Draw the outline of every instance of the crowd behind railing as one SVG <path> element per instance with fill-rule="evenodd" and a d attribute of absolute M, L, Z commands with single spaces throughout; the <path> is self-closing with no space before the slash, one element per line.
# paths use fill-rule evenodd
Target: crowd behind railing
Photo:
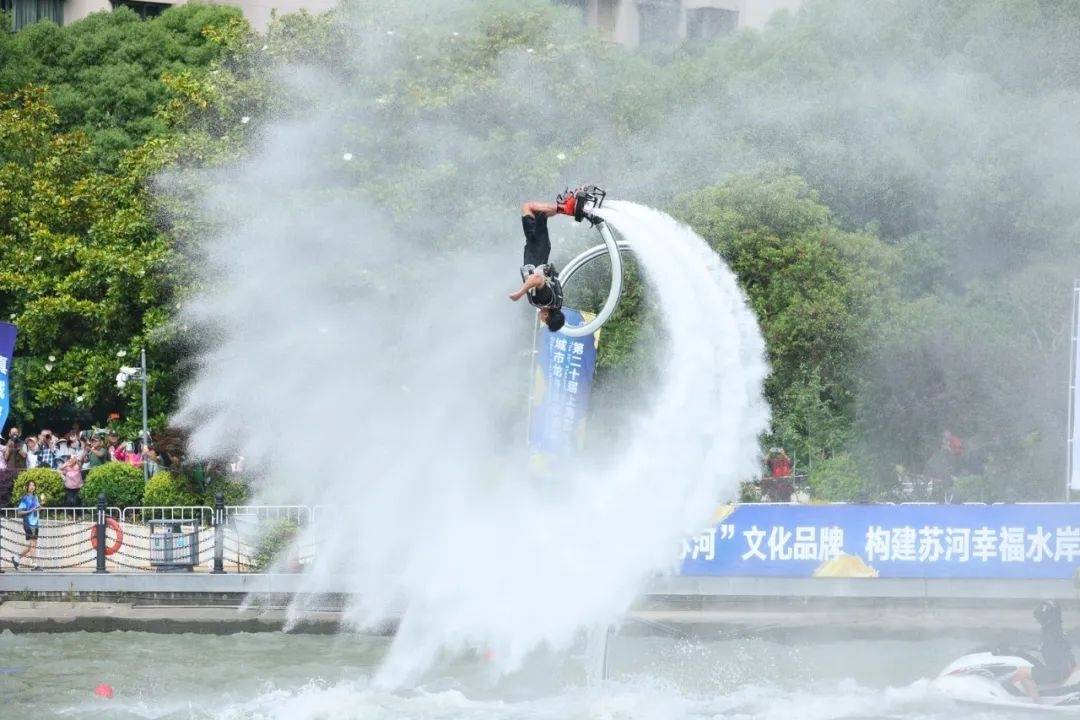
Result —
<path fill-rule="evenodd" d="M 182 439 L 170 436 L 159 442 L 152 437 L 124 437 L 114 428 L 97 428 L 82 430 L 76 427 L 60 435 L 47 428 L 24 436 L 19 427 L 9 428 L 0 442 L 0 497 L 7 499 L 19 474 L 27 470 L 45 468 L 57 471 L 62 476 L 65 493 L 64 504 L 73 507 L 80 505 L 79 491 L 83 485 L 87 474 L 97 467 L 113 462 L 122 463 L 145 470 L 146 477 L 152 477 L 159 469 L 174 470 L 186 465 L 182 456 Z M 243 458 L 235 457 L 228 462 L 226 471 L 235 474 L 243 471 Z M 202 469 L 195 469 L 196 474 L 202 474 Z"/>

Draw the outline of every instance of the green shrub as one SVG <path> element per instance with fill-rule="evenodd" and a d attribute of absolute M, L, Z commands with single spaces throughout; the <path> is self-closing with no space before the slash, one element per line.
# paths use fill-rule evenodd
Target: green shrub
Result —
<path fill-rule="evenodd" d="M 42 497 L 42 505 L 47 506 L 63 505 L 65 498 L 65 489 L 62 477 L 60 473 L 49 468 L 34 468 L 23 471 L 16 477 L 13 487 L 11 501 L 12 505 L 16 504 L 25 493 L 29 482 L 34 481 L 37 494 Z"/>
<path fill-rule="evenodd" d="M 105 493 L 108 505 L 121 507 L 136 506 L 142 504 L 144 489 L 143 470 L 122 462 L 109 462 L 91 470 L 81 491 L 81 498 L 85 505 L 97 505 L 98 494 Z"/>
<path fill-rule="evenodd" d="M 247 503 L 251 495 L 250 487 L 244 480 L 237 478 L 230 479 L 222 478 L 214 478 L 207 483 L 205 488 L 201 495 L 202 504 L 213 506 L 215 502 L 215 497 L 218 493 L 223 495 L 225 505 L 242 505 Z"/>
<path fill-rule="evenodd" d="M 967 475 L 955 477 L 954 490 L 954 502 L 992 502 L 994 498 L 992 489 L 986 478 L 980 475 Z"/>
<path fill-rule="evenodd" d="M 175 476 L 167 471 L 159 470 L 147 481 L 143 498 L 143 504 L 147 506 L 192 506 L 202 504 L 199 496 L 191 490 L 188 480 L 182 476 Z"/>
<path fill-rule="evenodd" d="M 836 502 L 851 502 L 856 501 L 865 488 L 856 463 L 849 454 L 843 453 L 815 463 L 809 477 L 809 481 L 814 498 L 821 500 Z"/>
<path fill-rule="evenodd" d="M 278 555 L 287 548 L 296 535 L 299 529 L 298 525 L 292 520 L 282 519 L 270 525 L 260 539 L 253 560 L 252 567 L 257 570 L 265 570 L 270 567 Z"/>
<path fill-rule="evenodd" d="M 757 483 L 751 482 L 743 482 L 740 486 L 740 493 L 739 502 L 744 503 L 752 503 L 761 502 L 762 496 L 760 487 Z"/>

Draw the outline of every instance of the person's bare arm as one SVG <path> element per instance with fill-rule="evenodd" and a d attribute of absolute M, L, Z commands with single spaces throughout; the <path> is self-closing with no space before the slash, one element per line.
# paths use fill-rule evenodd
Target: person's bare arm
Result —
<path fill-rule="evenodd" d="M 522 298 L 530 290 L 542 286 L 545 282 L 544 275 L 535 272 L 529 275 L 518 290 L 510 295 L 510 299 L 516 302 Z"/>
<path fill-rule="evenodd" d="M 533 201 L 522 204 L 522 216 L 530 216 L 543 215 L 549 217 L 554 216 L 557 211 L 556 205 L 552 203 Z"/>
<path fill-rule="evenodd" d="M 1024 692 L 1035 702 L 1040 702 L 1040 695 L 1036 684 L 1032 676 L 1031 669 L 1026 666 L 1017 670 L 1011 679 L 1015 682 L 1019 683 Z"/>

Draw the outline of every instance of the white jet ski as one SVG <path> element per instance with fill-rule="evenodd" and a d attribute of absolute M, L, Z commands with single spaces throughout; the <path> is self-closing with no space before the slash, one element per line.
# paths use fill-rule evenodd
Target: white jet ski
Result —
<path fill-rule="evenodd" d="M 1039 686 L 1041 702 L 1034 702 L 1012 678 L 1021 667 L 1034 667 L 1035 655 L 1031 650 L 1013 647 L 979 651 L 960 657 L 945 668 L 930 685 L 934 690 L 948 697 L 961 702 L 1002 707 L 1046 710 L 1080 715 L 1080 667 L 1061 685 Z"/>

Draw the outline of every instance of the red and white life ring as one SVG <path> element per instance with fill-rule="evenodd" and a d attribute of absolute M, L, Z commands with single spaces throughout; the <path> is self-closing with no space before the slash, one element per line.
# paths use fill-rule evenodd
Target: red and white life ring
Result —
<path fill-rule="evenodd" d="M 106 547 L 104 551 L 106 556 L 110 556 L 114 554 L 119 550 L 123 543 L 124 536 L 122 528 L 119 522 L 111 517 L 107 517 L 105 521 L 106 527 L 112 529 L 115 535 L 114 542 Z M 90 529 L 90 542 L 91 546 L 95 551 L 98 547 L 98 529 L 96 525 Z"/>

